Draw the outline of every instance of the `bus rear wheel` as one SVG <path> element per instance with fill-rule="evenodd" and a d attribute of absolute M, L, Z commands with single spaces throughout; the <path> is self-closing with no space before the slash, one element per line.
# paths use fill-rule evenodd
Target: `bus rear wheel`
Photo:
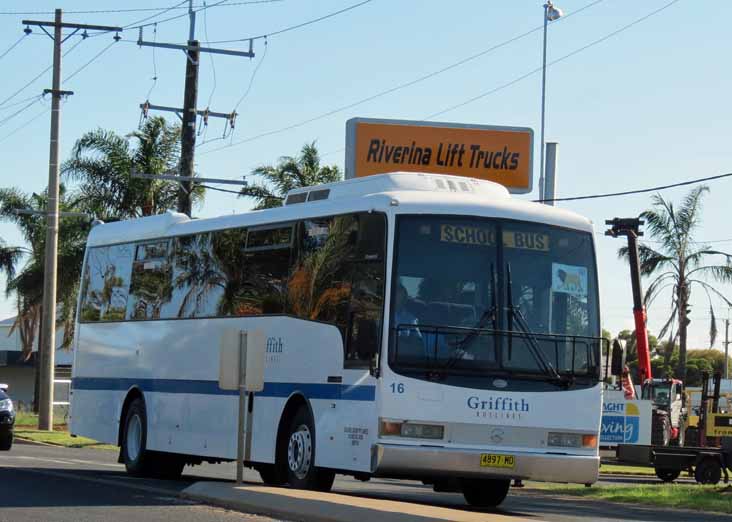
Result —
<path fill-rule="evenodd" d="M 147 437 L 147 421 L 145 404 L 141 397 L 133 400 L 128 409 L 125 417 L 122 444 L 122 459 L 129 474 L 140 477 L 150 477 L 170 479 L 176 479 L 180 477 L 185 463 L 181 458 L 174 454 L 153 452 L 146 449 Z"/>
<path fill-rule="evenodd" d="M 499 506 L 505 499 L 509 490 L 511 481 L 508 479 L 462 479 L 462 489 L 463 495 L 468 504 L 475 507 L 487 508 Z"/>
<path fill-rule="evenodd" d="M 310 413 L 306 406 L 302 405 L 298 409 L 291 421 L 286 435 L 285 444 L 279 456 L 280 460 L 285 460 L 279 464 L 287 470 L 287 481 L 293 488 L 323 491 L 329 491 L 332 487 L 336 473 L 315 466 L 315 456 L 316 452 L 314 423 Z"/>

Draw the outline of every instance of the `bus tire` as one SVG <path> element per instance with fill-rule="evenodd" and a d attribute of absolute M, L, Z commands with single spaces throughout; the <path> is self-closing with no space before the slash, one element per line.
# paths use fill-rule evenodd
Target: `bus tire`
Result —
<path fill-rule="evenodd" d="M 322 491 L 329 491 L 332 487 L 335 476 L 335 472 L 315 467 L 315 460 L 316 451 L 315 442 L 315 432 L 313 419 L 306 405 L 301 405 L 291 420 L 289 428 L 286 433 L 284 452 L 280 452 L 280 457 L 285 459 L 284 465 L 287 475 L 287 481 L 293 488 Z"/>
<path fill-rule="evenodd" d="M 148 477 L 154 475 L 155 467 L 154 457 L 152 453 L 146 450 L 147 427 L 146 410 L 144 400 L 140 398 L 136 398 L 129 405 L 124 421 L 122 436 L 122 460 L 125 465 L 127 472 L 131 475 L 141 477 Z"/>
<path fill-rule="evenodd" d="M 463 479 L 461 482 L 463 495 L 467 503 L 471 506 L 485 508 L 496 507 L 504 501 L 508 493 L 511 483 L 511 479 Z"/>

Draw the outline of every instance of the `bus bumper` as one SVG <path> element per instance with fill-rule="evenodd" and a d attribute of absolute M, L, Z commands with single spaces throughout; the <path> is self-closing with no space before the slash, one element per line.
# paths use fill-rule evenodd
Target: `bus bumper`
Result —
<path fill-rule="evenodd" d="M 487 451 L 456 448 L 443 448 L 389 444 L 376 444 L 373 448 L 372 474 L 379 476 L 426 477 L 437 477 L 441 476 L 473 478 L 505 478 L 569 483 L 590 484 L 598 480 L 600 458 L 596 455 L 572 455 L 490 450 L 491 454 L 515 456 L 515 464 L 513 468 L 502 468 L 484 467 L 480 466 L 481 456 Z"/>

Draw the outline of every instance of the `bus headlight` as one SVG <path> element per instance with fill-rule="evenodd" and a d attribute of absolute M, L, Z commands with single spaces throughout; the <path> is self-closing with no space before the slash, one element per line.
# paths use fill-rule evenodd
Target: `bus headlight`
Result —
<path fill-rule="evenodd" d="M 597 436 L 590 434 L 567 433 L 563 432 L 549 432 L 547 438 L 547 445 L 554 447 L 588 448 L 595 448 L 597 445 Z"/>
<path fill-rule="evenodd" d="M 380 420 L 380 436 L 399 436 L 409 438 L 416 438 L 438 440 L 444 438 L 444 426 L 428 424 L 394 421 Z"/>

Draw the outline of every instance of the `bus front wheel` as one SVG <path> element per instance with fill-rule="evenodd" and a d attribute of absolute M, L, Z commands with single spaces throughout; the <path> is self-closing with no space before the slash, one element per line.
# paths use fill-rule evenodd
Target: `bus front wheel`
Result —
<path fill-rule="evenodd" d="M 287 481 L 293 488 L 323 491 L 329 491 L 332 487 L 335 476 L 335 472 L 315 467 L 315 436 L 314 423 L 311 415 L 306 406 L 301 405 L 291 420 L 286 437 L 286 445 L 280 453 L 280 458 L 285 460 L 283 468 L 287 469 Z"/>
<path fill-rule="evenodd" d="M 122 459 L 128 473 L 134 476 L 147 476 L 151 475 L 153 460 L 146 449 L 147 427 L 146 410 L 144 401 L 139 398 L 133 400 L 128 409 L 124 421 L 122 445 Z"/>
<path fill-rule="evenodd" d="M 463 495 L 468 504 L 475 507 L 488 508 L 497 506 L 503 502 L 507 495 L 510 487 L 510 480 L 506 479 L 462 479 L 462 489 Z"/>

